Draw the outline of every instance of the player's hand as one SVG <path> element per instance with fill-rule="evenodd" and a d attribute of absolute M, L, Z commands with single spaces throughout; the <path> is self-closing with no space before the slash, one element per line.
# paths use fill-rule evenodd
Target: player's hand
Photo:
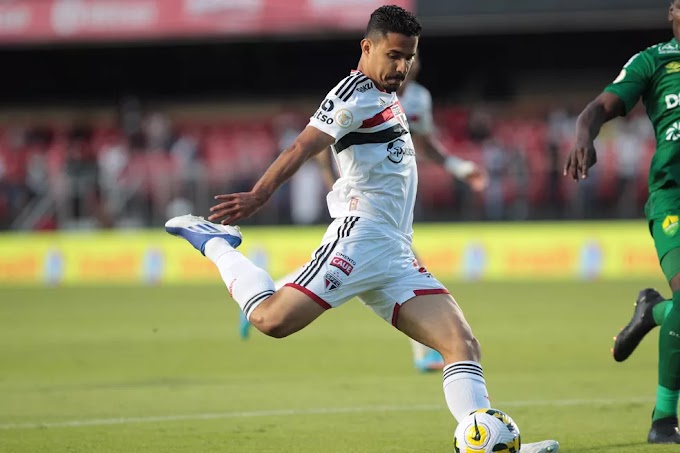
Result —
<path fill-rule="evenodd" d="M 211 215 L 207 218 L 211 221 L 217 221 L 221 219 L 220 223 L 224 225 L 232 224 L 240 219 L 244 219 L 250 217 L 262 207 L 267 200 L 260 195 L 252 191 L 242 193 L 219 195 L 214 197 L 219 203 L 210 208 Z"/>
<path fill-rule="evenodd" d="M 481 167 L 475 164 L 474 168 L 471 171 L 467 176 L 465 176 L 464 180 L 470 187 L 474 192 L 481 192 L 485 190 L 488 186 L 488 175 L 486 171 Z"/>
<path fill-rule="evenodd" d="M 576 181 L 579 181 L 579 175 L 581 179 L 586 179 L 588 176 L 588 169 L 594 165 L 597 161 L 596 151 L 592 142 L 584 145 L 577 144 L 568 156 L 564 169 L 564 176 L 569 176 Z"/>

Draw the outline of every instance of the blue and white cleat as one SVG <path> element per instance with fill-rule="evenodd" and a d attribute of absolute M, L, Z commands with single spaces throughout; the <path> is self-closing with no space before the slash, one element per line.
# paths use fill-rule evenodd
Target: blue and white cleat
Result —
<path fill-rule="evenodd" d="M 559 443 L 555 440 L 546 440 L 538 442 L 522 444 L 519 453 L 555 453 L 559 451 Z"/>
<path fill-rule="evenodd" d="M 190 214 L 172 218 L 166 222 L 165 228 L 168 233 L 186 240 L 195 248 L 205 255 L 205 245 L 210 239 L 217 238 L 221 238 L 227 241 L 232 247 L 236 248 L 242 243 L 242 236 L 238 227 L 213 223 L 206 220 L 202 217 L 191 215 Z"/>

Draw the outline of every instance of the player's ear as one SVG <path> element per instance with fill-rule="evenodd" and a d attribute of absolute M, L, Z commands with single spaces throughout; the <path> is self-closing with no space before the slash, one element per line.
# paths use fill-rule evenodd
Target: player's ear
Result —
<path fill-rule="evenodd" d="M 372 46 L 372 42 L 367 38 L 363 38 L 360 44 L 362 52 L 362 54 L 367 54 L 369 53 Z"/>
<path fill-rule="evenodd" d="M 669 7 L 668 14 L 668 21 L 671 22 L 673 21 L 674 5 L 675 2 L 672 2 Z"/>

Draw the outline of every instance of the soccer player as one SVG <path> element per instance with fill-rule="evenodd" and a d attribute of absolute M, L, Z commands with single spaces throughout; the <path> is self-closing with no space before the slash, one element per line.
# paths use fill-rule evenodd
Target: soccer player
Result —
<path fill-rule="evenodd" d="M 441 166 L 454 176 L 464 181 L 476 192 L 481 192 L 487 187 L 488 177 L 484 169 L 471 161 L 464 160 L 449 154 L 444 146 L 435 135 L 432 111 L 432 97 L 428 89 L 416 81 L 421 67 L 420 57 L 416 55 L 404 82 L 397 91 L 397 95 L 406 115 L 412 140 L 415 150 Z M 441 370 L 445 364 L 441 355 L 437 351 L 411 339 L 413 361 L 415 368 L 422 372 Z M 317 155 L 325 183 L 331 191 L 337 177 L 332 166 L 332 150 Z M 419 269 L 426 270 L 418 264 Z M 416 264 L 420 261 L 416 258 Z"/>
<path fill-rule="evenodd" d="M 631 320 L 614 339 L 613 358 L 619 362 L 627 359 L 647 333 L 660 325 L 657 397 L 652 416 L 652 423 L 647 439 L 649 443 L 680 443 L 677 406 L 680 389 L 680 297 L 680 238 L 679 230 L 680 203 L 680 0 L 671 0 L 667 17 L 672 24 L 674 39 L 652 46 L 635 55 L 626 63 L 618 76 L 600 95 L 587 105 L 577 120 L 576 143 L 566 162 L 564 173 L 577 181 L 588 177 L 588 169 L 596 163 L 596 151 L 593 143 L 605 122 L 628 113 L 641 97 L 654 128 L 657 142 L 656 151 L 651 163 L 648 181 L 649 196 L 645 208 L 649 229 L 654 241 L 661 267 L 673 293 L 672 299 L 666 300 L 656 291 L 648 288 L 639 293 Z"/>
<path fill-rule="evenodd" d="M 411 338 L 439 351 L 447 364 L 443 371 L 443 387 L 448 408 L 458 421 L 474 410 L 491 407 L 480 361 L 480 347 L 459 307 L 449 292 L 434 276 L 415 267 L 411 249 L 413 213 L 417 183 L 415 155 L 406 117 L 396 95 L 410 68 L 416 53 L 421 27 L 416 17 L 402 8 L 390 5 L 380 7 L 372 13 L 361 46 L 359 66 L 332 89 L 293 144 L 281 154 L 249 192 L 219 195 L 207 221 L 191 215 L 176 217 L 166 223 L 166 231 L 186 240 L 214 263 L 233 298 L 255 328 L 272 337 L 283 338 L 304 328 L 325 312 L 357 297 L 378 315 Z M 270 276 L 237 250 L 242 240 L 241 232 L 232 224 L 257 212 L 272 195 L 304 162 L 329 147 L 336 153 L 341 177 L 327 198 L 330 214 L 334 218 L 313 257 L 294 281 L 277 290 Z M 532 450 L 531 444 L 522 448 L 524 453 L 557 451 L 558 443 L 549 442 Z"/>

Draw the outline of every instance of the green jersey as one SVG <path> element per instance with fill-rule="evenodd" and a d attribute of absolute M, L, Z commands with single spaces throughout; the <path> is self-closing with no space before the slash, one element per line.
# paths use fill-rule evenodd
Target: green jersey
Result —
<path fill-rule="evenodd" d="M 625 65 L 618 76 L 605 90 L 618 96 L 624 102 L 626 114 L 632 109 L 641 97 L 648 116 L 654 127 L 657 145 L 651 164 L 648 181 L 650 197 L 646 209 L 648 218 L 657 217 L 669 209 L 680 209 L 680 44 L 674 39 L 668 42 L 655 45 L 633 56 Z"/>

